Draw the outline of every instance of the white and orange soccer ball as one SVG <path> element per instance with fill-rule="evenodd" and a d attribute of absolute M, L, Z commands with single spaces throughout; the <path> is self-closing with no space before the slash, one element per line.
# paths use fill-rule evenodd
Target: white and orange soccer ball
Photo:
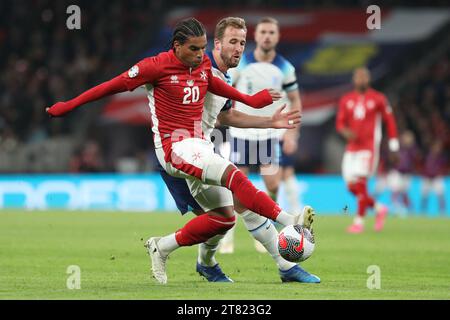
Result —
<path fill-rule="evenodd" d="M 292 262 L 300 262 L 305 260 L 309 258 L 312 254 L 314 250 L 315 246 L 315 242 L 314 235 L 311 231 L 304 227 L 300 225 L 288 225 L 282 229 L 279 233 L 278 238 L 278 250 L 281 256 L 285 259 Z"/>

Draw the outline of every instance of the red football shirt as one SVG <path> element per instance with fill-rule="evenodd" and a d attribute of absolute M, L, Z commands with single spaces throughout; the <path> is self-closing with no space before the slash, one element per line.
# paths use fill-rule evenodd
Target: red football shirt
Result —
<path fill-rule="evenodd" d="M 183 64 L 175 55 L 173 49 L 142 60 L 126 72 L 122 74 L 128 90 L 131 91 L 144 84 L 147 91 L 152 119 L 152 130 L 154 134 L 155 147 L 161 147 L 167 143 L 174 142 L 189 137 L 203 137 L 201 124 L 204 101 L 208 88 L 209 79 L 211 75 L 211 63 L 206 54 L 202 63 L 194 69 Z"/>
<path fill-rule="evenodd" d="M 378 150 L 381 141 L 382 133 L 381 123 L 382 119 L 386 123 L 389 138 L 397 138 L 397 130 L 391 107 L 383 94 L 373 89 L 368 89 L 365 93 L 361 93 L 354 91 L 348 93 L 342 97 L 339 103 L 339 108 L 336 121 L 336 128 L 338 132 L 344 128 L 350 129 L 357 135 L 355 140 L 348 142 L 346 150 L 350 151 L 369 150 L 373 152 Z"/>

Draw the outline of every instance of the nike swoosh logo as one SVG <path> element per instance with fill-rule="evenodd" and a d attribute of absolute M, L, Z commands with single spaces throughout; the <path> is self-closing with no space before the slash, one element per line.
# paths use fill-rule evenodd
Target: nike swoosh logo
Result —
<path fill-rule="evenodd" d="M 282 249 L 286 249 L 288 245 L 287 242 L 287 240 L 284 234 L 285 233 L 280 233 L 279 236 L 279 244 Z"/>

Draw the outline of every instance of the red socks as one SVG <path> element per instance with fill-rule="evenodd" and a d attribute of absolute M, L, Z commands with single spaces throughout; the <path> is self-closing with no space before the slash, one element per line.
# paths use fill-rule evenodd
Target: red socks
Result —
<path fill-rule="evenodd" d="M 227 178 L 226 187 L 234 193 L 234 194 L 246 208 L 252 211 L 275 221 L 282 209 L 264 192 L 257 189 L 250 181 L 239 169 L 235 168 L 229 175 Z"/>
<path fill-rule="evenodd" d="M 220 216 L 211 216 L 207 214 L 202 215 L 198 216 L 191 220 L 182 228 L 175 233 L 175 238 L 177 242 L 180 246 L 189 246 L 204 242 L 214 236 L 218 234 L 223 234 L 234 226 L 236 218 L 235 216 L 228 218 Z"/>
<path fill-rule="evenodd" d="M 366 179 L 361 179 L 354 183 L 349 183 L 348 186 L 349 190 L 357 197 L 358 201 L 358 216 L 363 217 L 365 216 L 367 207 L 368 208 L 373 208 L 375 204 L 375 203 L 374 199 L 370 196 L 369 195 L 367 189 L 367 183 Z"/>
<path fill-rule="evenodd" d="M 281 211 L 280 207 L 265 193 L 257 189 L 241 171 L 236 168 L 231 172 L 227 178 L 227 188 L 233 192 L 242 204 L 250 210 L 275 221 Z M 188 246 L 204 242 L 217 234 L 222 234 L 233 227 L 235 223 L 235 217 L 228 218 L 220 216 L 212 216 L 206 214 L 196 217 L 190 221 L 182 228 L 176 232 L 175 239 L 180 246 Z"/>

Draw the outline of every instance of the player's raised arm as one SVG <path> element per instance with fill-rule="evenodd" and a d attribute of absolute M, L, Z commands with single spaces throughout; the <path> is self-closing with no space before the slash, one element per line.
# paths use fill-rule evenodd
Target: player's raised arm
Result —
<path fill-rule="evenodd" d="M 259 92 L 253 95 L 244 94 L 232 87 L 227 84 L 222 80 L 210 74 L 209 78 L 209 82 L 208 91 L 214 94 L 234 100 L 241 102 L 254 108 L 262 108 L 273 103 L 281 98 L 281 94 L 278 92 L 271 89 L 266 89 Z"/>
<path fill-rule="evenodd" d="M 50 115 L 55 117 L 62 116 L 79 106 L 87 103 L 93 101 L 97 100 L 106 96 L 126 91 L 127 88 L 121 76 L 118 76 L 97 86 L 86 91 L 75 98 L 66 102 L 59 102 L 48 108 L 46 108 L 46 112 Z"/>
<path fill-rule="evenodd" d="M 116 77 L 92 88 L 88 90 L 71 100 L 64 102 L 59 102 L 48 108 L 46 108 L 46 112 L 50 115 L 55 117 L 62 116 L 76 108 L 84 104 L 95 101 L 107 96 L 127 91 L 131 91 L 144 84 L 152 81 L 158 72 L 157 63 L 156 64 L 157 57 L 151 57 L 143 60 L 127 71 Z"/>
<path fill-rule="evenodd" d="M 286 105 L 282 105 L 271 117 L 254 116 L 243 113 L 234 109 L 230 109 L 223 111 L 218 115 L 218 119 L 221 125 L 225 125 L 240 128 L 265 128 L 288 129 L 292 129 L 297 128 L 301 118 L 299 109 L 288 112 L 282 112 L 286 107 Z"/>

